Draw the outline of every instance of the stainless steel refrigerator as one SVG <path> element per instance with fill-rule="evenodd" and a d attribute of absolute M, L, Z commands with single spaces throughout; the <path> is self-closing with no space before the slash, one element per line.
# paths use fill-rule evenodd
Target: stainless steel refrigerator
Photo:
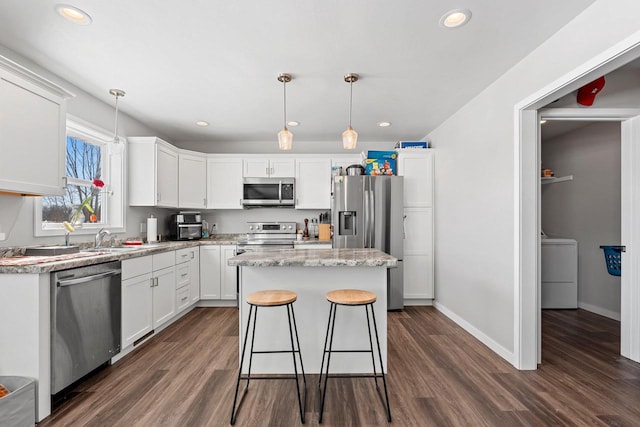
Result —
<path fill-rule="evenodd" d="M 371 176 L 358 175 L 334 177 L 334 183 L 332 203 L 333 248 L 376 248 L 399 259 L 398 267 L 388 269 L 387 292 L 388 310 L 403 310 L 403 248 L 404 242 L 403 177 L 393 176 Z"/>

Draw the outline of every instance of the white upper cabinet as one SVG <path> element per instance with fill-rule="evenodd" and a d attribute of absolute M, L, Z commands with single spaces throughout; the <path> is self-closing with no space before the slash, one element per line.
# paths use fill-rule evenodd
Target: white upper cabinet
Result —
<path fill-rule="evenodd" d="M 292 158 L 273 158 L 269 159 L 259 158 L 245 158 L 244 163 L 244 177 L 285 177 L 290 178 L 295 176 L 295 160 Z"/>
<path fill-rule="evenodd" d="M 154 137 L 134 137 L 128 139 L 129 167 L 129 205 L 134 206 L 178 207 L 178 152 L 176 148 L 161 139 Z"/>
<path fill-rule="evenodd" d="M 429 150 L 420 150 L 416 149 L 415 152 L 406 152 L 406 150 L 399 152 L 398 159 L 398 175 L 404 176 L 404 199 L 405 207 L 432 207 L 433 203 L 433 195 L 434 161 L 433 152 Z"/>
<path fill-rule="evenodd" d="M 352 156 L 335 157 L 331 159 L 331 165 L 332 169 L 335 168 L 342 168 L 343 174 L 346 174 L 346 170 L 348 166 L 355 164 L 361 164 L 362 160 L 360 155 L 350 155 Z"/>
<path fill-rule="evenodd" d="M 331 206 L 331 160 L 328 158 L 300 158 L 296 160 L 295 190 L 296 192 L 296 209 L 329 209 Z"/>
<path fill-rule="evenodd" d="M 1 56 L 0 57 L 0 144 L 2 151 L 0 158 L 0 192 L 39 195 L 65 195 L 66 157 L 66 101 L 72 94 Z"/>
<path fill-rule="evenodd" d="M 218 156 L 212 155 L 207 159 L 207 209 L 242 209 L 243 187 L 243 161 L 242 157 L 229 157 L 222 155 Z"/>
<path fill-rule="evenodd" d="M 179 198 L 178 206 L 181 208 L 192 208 L 203 209 L 207 207 L 206 199 L 207 195 L 207 160 L 206 155 L 195 152 L 180 150 L 179 153 L 178 181 L 179 185 L 179 190 L 178 194 Z"/>

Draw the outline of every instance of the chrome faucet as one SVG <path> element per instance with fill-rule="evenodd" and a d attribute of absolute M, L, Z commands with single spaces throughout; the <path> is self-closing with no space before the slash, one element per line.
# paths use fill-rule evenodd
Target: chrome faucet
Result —
<path fill-rule="evenodd" d="M 95 247 L 98 248 L 102 246 L 103 240 L 106 235 L 110 235 L 111 234 L 109 230 L 103 228 L 96 234 L 95 239 Z"/>

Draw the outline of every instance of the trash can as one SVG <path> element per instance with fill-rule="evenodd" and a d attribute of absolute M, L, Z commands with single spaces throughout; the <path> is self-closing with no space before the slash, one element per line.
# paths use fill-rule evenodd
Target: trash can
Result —
<path fill-rule="evenodd" d="M 10 392 L 0 399 L 0 427 L 12 427 L 35 426 L 35 396 L 35 382 L 32 378 L 13 376 L 0 376 L 0 383 Z"/>

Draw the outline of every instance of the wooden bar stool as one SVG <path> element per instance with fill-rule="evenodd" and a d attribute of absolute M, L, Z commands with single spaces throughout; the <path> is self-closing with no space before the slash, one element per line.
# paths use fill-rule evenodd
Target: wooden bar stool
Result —
<path fill-rule="evenodd" d="M 302 423 L 305 424 L 306 394 L 306 379 L 301 355 L 297 329 L 293 307 L 293 303 L 297 300 L 297 293 L 284 290 L 266 290 L 252 293 L 247 296 L 247 302 L 250 308 L 244 340 L 234 399 L 231 416 L 230 424 L 235 424 L 237 413 L 248 390 L 250 379 L 270 380 L 295 379 L 301 419 Z M 278 307 L 280 306 L 286 306 L 288 319 L 290 340 L 291 340 L 291 350 L 254 351 L 254 343 L 256 326 L 257 312 L 258 307 Z M 268 377 L 262 376 L 251 376 L 251 365 L 253 354 L 269 354 L 271 353 L 291 353 L 293 358 L 294 376 L 288 376 Z M 247 375 L 242 375 L 242 370 L 245 357 L 245 353 L 252 316 L 253 316 L 252 336 L 251 343 L 248 370 Z M 300 360 L 300 366 L 303 378 L 304 388 L 304 408 L 303 403 L 298 376 L 298 370 L 296 358 L 296 353 Z M 240 383 L 241 379 L 245 379 L 247 383 L 237 407 L 236 405 Z"/>
<path fill-rule="evenodd" d="M 327 384 L 329 378 L 374 378 L 377 390 L 383 404 L 387 406 L 385 408 L 388 421 L 391 422 L 391 415 L 386 380 L 383 367 L 382 357 L 373 305 L 377 298 L 376 294 L 372 292 L 362 290 L 346 289 L 332 290 L 325 295 L 330 304 L 330 311 L 319 378 L 318 387 L 321 388 L 325 356 L 327 360 L 326 369 L 324 375 L 325 379 L 322 393 L 319 419 L 319 423 L 322 423 Z M 347 349 L 333 350 L 333 340 L 335 325 L 336 310 L 338 305 L 347 306 L 364 306 L 366 315 L 370 346 L 370 350 L 358 349 Z M 329 367 L 332 353 L 371 353 L 373 368 L 373 375 L 347 375 L 343 374 L 329 375 Z M 369 315 L 369 309 L 371 312 L 371 318 L 373 322 L 379 360 L 380 366 L 380 374 L 377 374 L 372 339 Z M 378 383 L 381 376 L 384 388 L 384 400 L 383 398 Z M 327 341 L 330 346 L 327 348 Z"/>

